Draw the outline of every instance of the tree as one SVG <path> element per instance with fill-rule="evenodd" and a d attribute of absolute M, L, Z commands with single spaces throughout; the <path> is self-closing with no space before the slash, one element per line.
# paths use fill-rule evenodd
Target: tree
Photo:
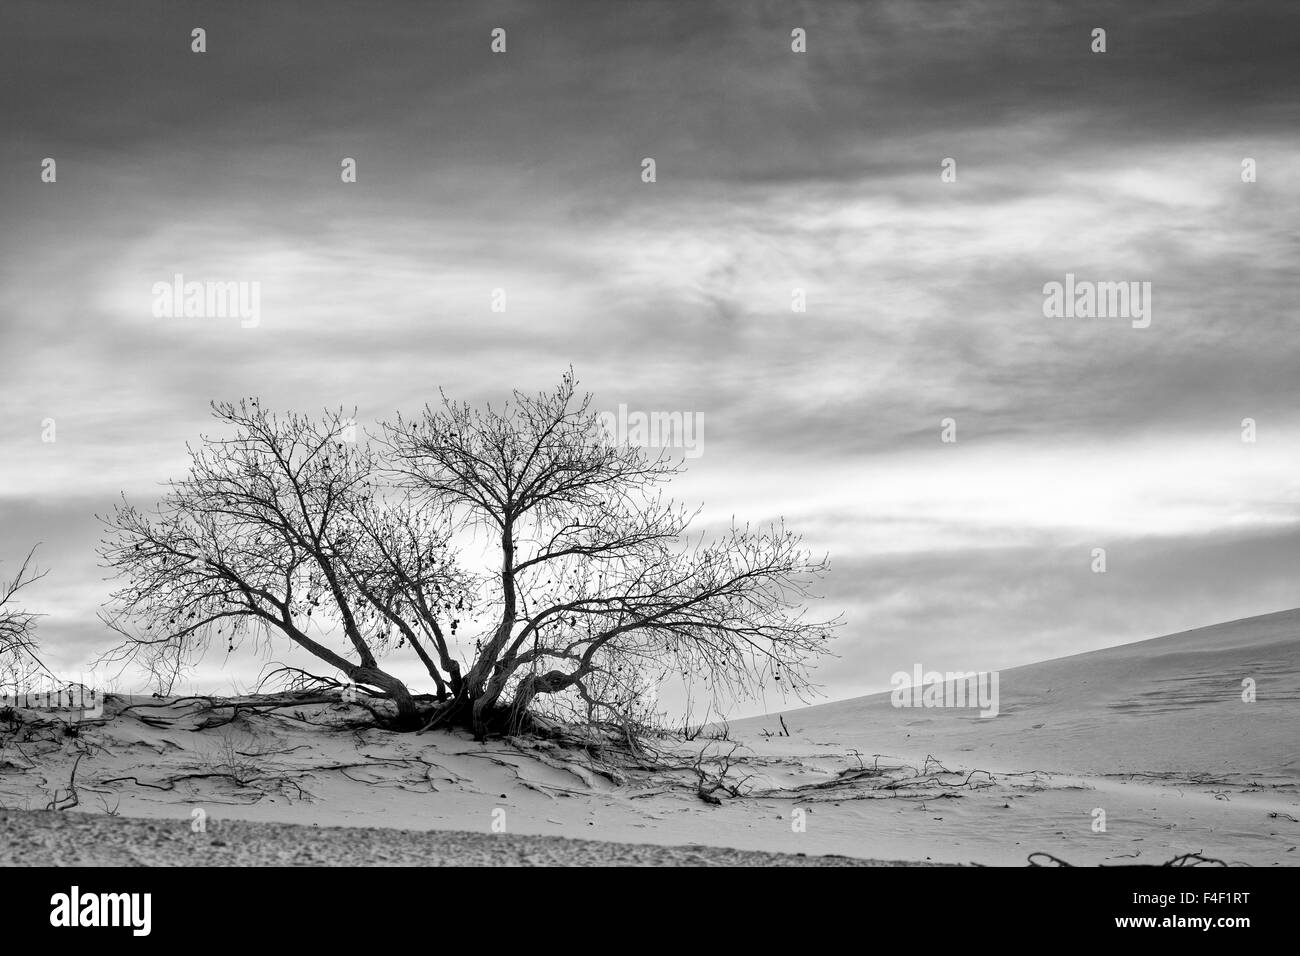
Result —
<path fill-rule="evenodd" d="M 16 599 L 21 590 L 44 577 L 46 572 L 37 570 L 34 564 L 35 547 L 27 554 L 15 575 L 7 581 L 0 580 L 0 667 L 17 679 L 18 673 L 29 673 L 32 668 L 44 671 L 44 666 L 37 655 L 38 646 L 34 636 L 35 626 L 40 615 L 17 606 Z"/>
<path fill-rule="evenodd" d="M 798 693 L 807 688 L 807 665 L 823 651 L 836 621 L 809 621 L 802 606 L 827 566 L 779 524 L 756 532 L 737 525 L 709 538 L 689 532 L 694 515 L 664 496 L 663 487 L 681 468 L 666 455 L 612 442 L 570 372 L 553 392 L 515 396 L 503 409 L 478 409 L 446 399 L 413 417 L 381 425 L 376 441 L 362 445 L 338 440 L 347 420 L 338 412 L 319 420 L 266 414 L 254 402 L 213 407 L 237 434 L 193 452 L 190 477 L 172 486 L 159 512 L 146 516 L 124 504 L 110 521 L 115 533 L 103 554 L 130 581 L 118 596 L 119 611 L 165 626 L 161 637 L 132 636 L 134 648 L 201 648 L 217 623 L 280 633 L 352 678 L 392 696 L 404 726 L 427 714 L 403 683 L 377 667 L 377 654 L 397 644 L 417 654 L 437 689 L 424 726 L 466 726 L 478 735 L 527 720 L 543 700 L 576 696 L 592 713 L 624 707 L 648 668 L 703 676 L 719 692 L 746 692 L 772 681 Z M 347 657 L 307 633 L 302 617 L 323 608 L 328 628 L 351 645 Z M 456 636 L 460 620 L 478 612 L 490 616 L 471 647 Z M 486 574 L 463 571 L 455 556 L 484 550 L 493 556 Z"/>
<path fill-rule="evenodd" d="M 385 427 L 386 444 L 402 484 L 429 506 L 487 534 L 499 557 L 492 580 L 497 619 L 478 643 L 473 661 L 441 720 L 455 720 L 468 708 L 470 724 L 479 734 L 504 710 L 520 715 L 540 696 L 573 690 L 591 702 L 591 684 L 622 670 L 636 674 L 639 663 L 656 659 L 686 674 L 698 669 L 729 690 L 747 690 L 765 678 L 782 678 L 793 688 L 806 687 L 806 665 L 824 648 L 834 622 L 810 622 L 799 606 L 827 565 L 804 550 L 798 537 L 778 526 L 756 533 L 738 526 L 711 540 L 687 541 L 692 515 L 662 495 L 661 488 L 681 467 L 662 453 L 652 457 L 644 449 L 612 442 L 569 372 L 555 391 L 529 397 L 516 392 L 512 403 L 498 412 L 444 400 L 439 408 Z M 509 690 L 510 707 L 500 706 Z"/>
<path fill-rule="evenodd" d="M 396 703 L 396 726 L 413 726 L 419 717 L 416 702 L 405 683 L 379 667 L 379 655 L 407 641 L 428 667 L 440 694 L 447 694 L 440 672 L 456 672 L 438 614 L 450 595 L 463 600 L 468 581 L 443 554 L 448 532 L 437 516 L 415 509 L 406 494 L 382 494 L 372 450 L 351 440 L 355 424 L 339 410 L 317 418 L 269 413 L 255 400 L 213 404 L 213 416 L 234 430 L 228 437 L 206 438 L 198 449 L 191 448 L 189 475 L 170 484 L 162 502 L 149 514 L 123 501 L 105 521 L 109 531 L 99 553 L 125 582 L 112 596 L 112 610 L 104 619 L 126 639 L 121 649 L 128 658 L 142 657 L 151 670 L 168 658 L 170 671 L 206 652 L 215 640 L 225 640 L 230 651 L 244 638 L 285 638 L 342 672 L 354 683 L 378 688 Z M 341 636 L 344 648 L 334 647 L 333 636 Z"/>

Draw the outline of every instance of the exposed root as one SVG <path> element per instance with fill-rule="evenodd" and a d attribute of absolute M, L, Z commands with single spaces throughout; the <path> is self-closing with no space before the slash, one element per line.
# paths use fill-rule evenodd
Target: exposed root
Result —
<path fill-rule="evenodd" d="M 79 765 L 86 753 L 82 752 L 78 754 L 72 766 L 68 786 L 64 789 L 56 789 L 51 800 L 46 806 L 45 810 L 67 810 L 79 805 L 79 796 L 76 784 L 76 776 Z"/>

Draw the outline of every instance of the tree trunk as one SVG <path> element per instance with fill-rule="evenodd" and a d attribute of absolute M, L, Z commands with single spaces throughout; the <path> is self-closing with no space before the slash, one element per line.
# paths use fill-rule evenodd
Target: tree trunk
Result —
<path fill-rule="evenodd" d="M 406 729 L 417 727 L 419 721 L 418 710 L 410 691 L 402 681 L 375 667 L 363 667 L 355 666 L 348 671 L 348 676 L 355 682 L 376 686 L 388 694 L 395 703 L 397 710 L 395 728 Z"/>
<path fill-rule="evenodd" d="M 503 602 L 502 615 L 490 641 L 481 650 L 465 680 L 468 696 L 472 699 L 471 726 L 477 740 L 483 739 L 486 733 L 485 717 L 495 706 L 507 677 L 495 673 L 501 653 L 510 641 L 517 618 L 517 604 L 515 587 L 513 527 L 513 519 L 507 514 L 502 528 L 501 545 L 503 555 L 500 576 Z"/>

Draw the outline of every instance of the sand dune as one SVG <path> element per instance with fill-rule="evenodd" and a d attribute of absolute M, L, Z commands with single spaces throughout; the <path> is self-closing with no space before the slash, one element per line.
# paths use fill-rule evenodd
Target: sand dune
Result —
<path fill-rule="evenodd" d="M 987 720 L 971 710 L 894 708 L 887 693 L 787 712 L 786 721 L 806 737 L 874 753 L 937 754 L 990 768 L 1096 774 L 1170 773 L 1282 782 L 1300 778 L 1300 612 L 1299 608 L 1002 671 L 1000 675 L 1000 714 Z M 748 733 L 775 726 L 773 718 L 738 721 L 735 730 Z M 1242 702 L 1242 680 L 1254 679 L 1257 697 L 1253 703 Z"/>
<path fill-rule="evenodd" d="M 550 740 L 476 742 L 460 734 L 405 735 L 344 726 L 358 711 L 340 702 L 306 703 L 269 713 L 233 715 L 229 701 L 213 714 L 204 701 L 113 700 L 102 724 L 86 726 L 76 738 L 30 724 L 0 750 L 0 808 L 39 811 L 66 795 L 75 764 L 78 801 L 64 815 L 80 827 L 86 815 L 149 819 L 147 831 L 120 819 L 89 826 L 79 859 L 133 862 L 120 851 L 134 839 L 186 845 L 194 862 L 236 862 L 282 858 L 304 863 L 445 861 L 554 862 L 575 854 L 611 862 L 792 862 L 692 850 L 691 846 L 820 857 L 831 854 L 871 860 L 1022 865 L 1034 854 L 1048 853 L 1075 864 L 1161 863 L 1192 852 L 1234 863 L 1289 866 L 1300 862 L 1300 799 L 1296 748 L 1300 691 L 1300 611 L 1289 611 L 1010 670 L 1000 674 L 1000 715 L 987 720 L 968 710 L 894 708 L 887 693 L 787 712 L 791 736 L 767 737 L 780 726 L 775 716 L 738 721 L 729 740 L 660 741 L 667 768 L 650 772 Z M 0 825 L 0 853 L 68 860 L 70 842 L 32 814 L 18 813 Z M 323 828 L 379 827 L 431 833 L 428 840 L 360 839 Z M 709 774 L 725 773 L 717 804 L 701 799 L 694 764 L 702 754 Z M 300 853 L 304 833 L 260 824 L 303 824 L 320 853 Z M 212 849 L 211 834 L 224 826 L 239 847 Z M 566 846 L 565 840 L 622 844 L 623 851 Z M 1257 700 L 1243 702 L 1241 681 L 1256 680 Z M 556 837 L 559 842 L 518 843 L 514 837 Z M 204 834 L 191 829 L 196 814 L 208 821 Z M 656 857 L 643 846 L 678 847 Z"/>

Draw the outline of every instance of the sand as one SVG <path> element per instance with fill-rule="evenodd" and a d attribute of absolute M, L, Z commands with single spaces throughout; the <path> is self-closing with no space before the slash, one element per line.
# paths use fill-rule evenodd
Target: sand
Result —
<path fill-rule="evenodd" d="M 194 833 L 191 820 L 141 819 L 43 811 L 0 811 L 0 842 L 7 865 L 110 866 L 344 866 L 367 865 L 428 866 L 877 866 L 894 864 L 837 856 L 808 857 L 705 846 L 665 846 L 550 837 L 447 831 L 417 831 L 377 828 L 341 828 L 226 820 Z"/>
<path fill-rule="evenodd" d="M 662 741 L 671 769 L 655 773 L 605 766 L 585 753 L 544 741 L 474 741 L 462 734 L 407 735 L 339 727 L 355 709 L 339 703 L 303 705 L 207 728 L 194 701 L 112 700 L 104 721 L 69 739 L 48 726 L 0 736 L 0 808 L 41 811 L 57 798 L 66 806 L 71 768 L 77 760 L 77 805 L 63 811 L 61 828 L 47 815 L 4 814 L 0 855 L 32 861 L 247 862 L 264 859 L 329 863 L 551 861 L 824 863 L 827 855 L 874 861 L 1023 865 L 1038 852 L 1079 864 L 1161 863 L 1188 853 L 1257 866 L 1300 864 L 1300 771 L 1295 744 L 1300 728 L 1300 611 L 1290 611 L 1006 671 L 1000 675 L 1000 715 L 983 720 L 970 711 L 894 708 L 886 694 L 787 712 L 790 736 L 766 737 L 781 726 L 774 716 L 736 722 L 728 740 Z M 732 763 L 718 806 L 700 799 L 692 764 L 703 750 L 713 773 Z M 196 812 L 207 822 L 206 839 L 191 839 L 189 821 Z M 1242 701 L 1241 680 L 1256 681 L 1257 700 Z M 88 826 L 83 840 L 66 835 L 73 826 Z"/>

